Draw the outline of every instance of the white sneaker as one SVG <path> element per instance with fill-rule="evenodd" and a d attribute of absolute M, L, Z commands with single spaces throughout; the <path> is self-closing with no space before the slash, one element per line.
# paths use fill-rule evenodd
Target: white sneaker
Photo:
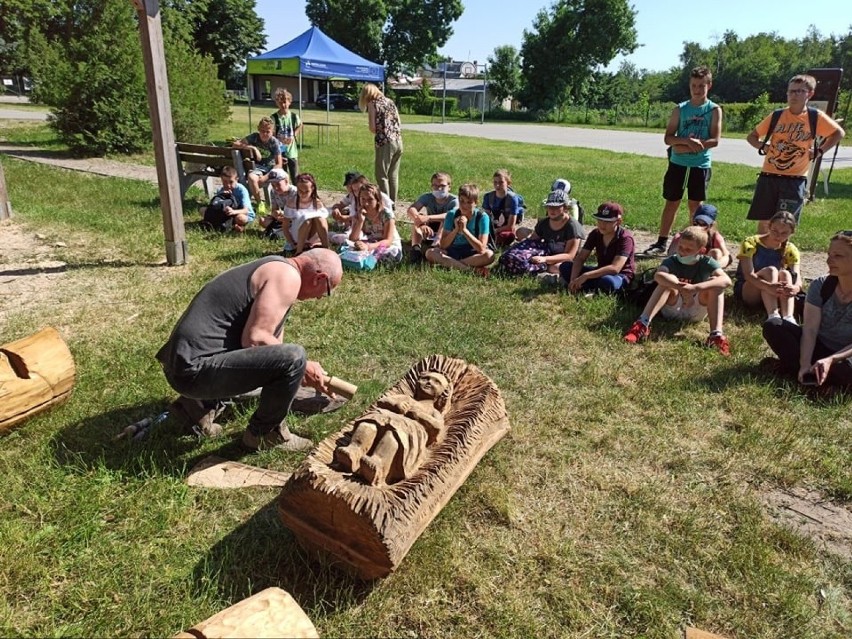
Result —
<path fill-rule="evenodd" d="M 794 325 L 798 325 L 798 323 L 795 318 L 794 316 L 790 315 L 782 317 L 784 323 L 785 322 L 790 323 Z"/>
<path fill-rule="evenodd" d="M 777 310 L 768 314 L 766 322 L 773 325 L 781 325 L 783 321 L 779 312 Z"/>

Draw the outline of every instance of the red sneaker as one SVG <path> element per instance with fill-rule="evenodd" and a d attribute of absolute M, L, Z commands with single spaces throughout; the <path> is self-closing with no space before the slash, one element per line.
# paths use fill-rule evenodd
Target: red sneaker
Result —
<path fill-rule="evenodd" d="M 637 319 L 623 336 L 624 341 L 631 343 L 638 343 L 647 339 L 650 334 L 650 328 Z"/>
<path fill-rule="evenodd" d="M 730 346 L 728 340 L 724 335 L 712 335 L 708 337 L 705 343 L 705 347 L 717 349 L 722 356 L 730 356 Z"/>

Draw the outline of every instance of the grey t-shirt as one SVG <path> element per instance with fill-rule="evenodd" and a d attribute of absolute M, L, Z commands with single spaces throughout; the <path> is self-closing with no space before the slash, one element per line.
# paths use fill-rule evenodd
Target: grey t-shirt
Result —
<path fill-rule="evenodd" d="M 168 341 L 155 356 L 169 372 L 177 376 L 191 374 L 196 371 L 201 360 L 210 356 L 242 348 L 242 334 L 254 301 L 250 281 L 253 274 L 262 265 L 275 261 L 290 262 L 280 256 L 269 256 L 231 268 L 212 279 L 199 291 L 177 323 Z M 281 334 L 286 314 L 276 329 L 276 336 Z"/>
<path fill-rule="evenodd" d="M 455 195 L 449 194 L 447 198 L 443 203 L 439 203 L 432 193 L 427 193 L 420 196 L 412 206 L 419 211 L 425 206 L 428 215 L 437 215 L 444 214 L 458 207 L 458 201 Z M 430 221 L 429 225 L 436 230 L 441 227 L 441 221 Z"/>
<path fill-rule="evenodd" d="M 827 276 L 822 276 L 811 283 L 807 291 L 806 302 L 822 309 L 821 320 L 818 335 L 819 340 L 827 347 L 835 352 L 839 351 L 852 344 L 852 303 L 843 304 L 839 301 L 836 292 L 823 304 L 821 290 Z"/>

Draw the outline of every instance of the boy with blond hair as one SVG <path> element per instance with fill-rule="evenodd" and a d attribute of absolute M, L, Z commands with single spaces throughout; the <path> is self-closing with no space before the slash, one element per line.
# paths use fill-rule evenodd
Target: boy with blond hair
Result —
<path fill-rule="evenodd" d="M 257 205 L 257 212 L 261 215 L 266 215 L 267 208 L 262 195 L 261 189 L 267 182 L 267 174 L 273 169 L 282 169 L 282 157 L 278 140 L 274 136 L 274 121 L 269 117 L 262 117 L 258 124 L 257 131 L 244 138 L 233 143 L 233 147 L 250 151 L 252 158 L 255 162 L 255 168 L 249 172 L 247 179 L 251 195 Z"/>
<path fill-rule="evenodd" d="M 714 348 L 726 356 L 730 354 L 729 343 L 722 331 L 725 289 L 731 285 L 731 280 L 716 260 L 700 252 L 708 240 L 706 231 L 698 226 L 689 226 L 681 233 L 676 254 L 664 260 L 653 277 L 657 285 L 639 317 L 624 335 L 624 341 L 634 344 L 646 340 L 650 333 L 650 323 L 658 312 L 667 318 L 696 322 L 709 316 L 710 334 L 705 343 L 707 347 Z"/>

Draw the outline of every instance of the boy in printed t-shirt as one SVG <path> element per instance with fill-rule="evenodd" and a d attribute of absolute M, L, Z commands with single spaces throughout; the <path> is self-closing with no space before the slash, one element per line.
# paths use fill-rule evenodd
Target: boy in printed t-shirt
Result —
<path fill-rule="evenodd" d="M 412 264 L 417 264 L 423 260 L 422 244 L 425 240 L 428 244 L 432 244 L 439 238 L 442 226 L 448 212 L 459 207 L 458 199 L 450 191 L 452 182 L 450 174 L 443 172 L 436 172 L 431 179 L 431 192 L 421 195 L 409 208 L 407 213 L 413 224 L 411 238 L 411 255 L 410 260 Z"/>
<path fill-rule="evenodd" d="M 725 289 L 731 285 L 731 280 L 716 260 L 700 252 L 707 242 L 707 232 L 699 226 L 689 226 L 681 233 L 676 254 L 665 259 L 654 275 L 657 286 L 639 317 L 624 335 L 624 340 L 629 343 L 644 341 L 650 335 L 650 323 L 658 312 L 668 318 L 695 322 L 700 321 L 709 315 L 710 334 L 705 343 L 706 347 L 715 348 L 724 356 L 730 355 L 729 344 L 722 331 Z"/>
<path fill-rule="evenodd" d="M 782 112 L 768 142 L 764 145 L 763 141 L 769 130 L 772 114 L 763 119 L 747 137 L 747 142 L 765 156 L 762 169 L 757 181 L 747 219 L 758 221 L 758 234 L 767 233 L 770 219 L 779 211 L 787 211 L 794 214 L 797 224 L 805 201 L 807 176 L 811 160 L 822 155 L 840 142 L 845 133 L 838 123 L 821 111 L 817 112 L 816 131 L 811 131 L 807 102 L 813 97 L 816 86 L 815 77 L 808 75 L 796 75 L 789 81 L 787 93 L 787 107 Z M 815 135 L 823 138 L 821 143 L 815 148 L 814 141 Z"/>

